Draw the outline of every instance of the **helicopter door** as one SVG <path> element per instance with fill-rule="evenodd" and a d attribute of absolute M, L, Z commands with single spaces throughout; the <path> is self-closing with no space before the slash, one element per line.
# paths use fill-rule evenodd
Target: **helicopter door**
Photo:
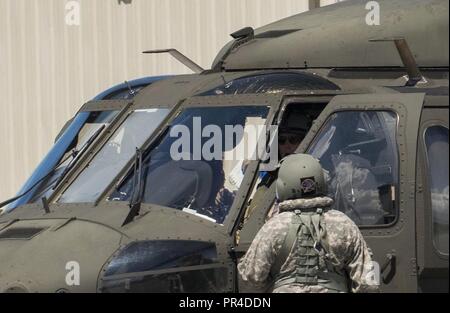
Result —
<path fill-rule="evenodd" d="M 374 261 L 379 269 L 377 277 L 383 291 L 417 291 L 414 198 L 416 163 L 415 157 L 420 116 L 425 94 L 368 94 L 334 96 L 315 121 L 296 152 L 312 154 L 320 160 L 323 167 L 328 173 L 329 193 L 335 200 L 335 208 L 346 213 L 360 228 L 374 254 Z M 256 210 L 237 236 L 240 241 L 236 249 L 240 256 L 245 252 L 257 231 L 263 224 L 268 210 L 274 202 L 274 184 L 263 194 L 268 199 L 260 199 L 261 206 L 267 208 Z"/>
<path fill-rule="evenodd" d="M 425 94 L 368 94 L 335 96 L 318 118 L 298 150 L 304 151 L 318 158 L 328 174 L 329 193 L 335 200 L 335 208 L 346 213 L 360 228 L 374 255 L 375 266 L 380 268 L 378 278 L 382 292 L 417 292 L 415 228 L 415 187 L 417 139 L 420 117 Z"/>

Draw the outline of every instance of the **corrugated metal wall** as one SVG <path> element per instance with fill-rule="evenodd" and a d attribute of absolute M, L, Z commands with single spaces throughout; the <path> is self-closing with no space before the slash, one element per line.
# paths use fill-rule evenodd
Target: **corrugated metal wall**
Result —
<path fill-rule="evenodd" d="M 321 0 L 320 3 L 321 6 L 326 6 L 331 4 L 335 4 L 336 3 L 346 1 L 344 0 Z"/>
<path fill-rule="evenodd" d="M 133 78 L 163 74 L 185 73 L 190 71 L 166 55 L 144 56 L 140 52 L 146 49 L 165 48 L 178 48 L 205 68 L 209 68 L 216 53 L 230 38 L 228 34 L 245 26 L 257 27 L 308 9 L 308 0 L 78 0 L 80 7 L 80 25 L 66 25 L 67 14 L 76 13 L 72 7 L 66 7 L 68 0 L 0 0 L 0 162 L 0 199 L 11 198 L 52 145 L 53 139 L 66 120 L 70 118 L 83 103 L 110 86 Z"/>

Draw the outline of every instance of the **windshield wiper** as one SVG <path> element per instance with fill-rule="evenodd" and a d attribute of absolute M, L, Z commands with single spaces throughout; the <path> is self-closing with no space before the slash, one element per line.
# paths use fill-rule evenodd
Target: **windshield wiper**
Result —
<path fill-rule="evenodd" d="M 129 213 L 126 218 L 122 225 L 123 226 L 133 221 L 134 217 L 138 215 L 140 211 L 141 207 L 143 191 L 142 163 L 142 151 L 138 148 L 136 148 L 136 151 L 134 163 L 134 173 L 133 182 L 130 201 L 129 205 L 130 209 Z"/>
<path fill-rule="evenodd" d="M 74 149 L 70 155 L 63 159 L 59 162 L 44 176 L 37 181 L 29 188 L 19 195 L 0 203 L 0 208 L 1 208 L 21 198 L 26 195 L 30 192 L 43 181 L 52 176 L 59 167 L 61 165 L 71 158 L 73 158 L 69 164 L 59 178 L 55 186 L 56 187 L 67 173 L 69 167 L 73 166 L 75 158 L 87 148 L 95 139 L 106 126 L 102 125 L 89 139 L 79 150 Z"/>
<path fill-rule="evenodd" d="M 72 155 L 72 159 L 68 165 L 66 167 L 56 182 L 53 187 L 54 191 L 58 185 L 59 185 L 66 175 L 72 168 L 74 164 L 75 164 L 78 156 L 82 155 L 85 151 L 99 135 L 104 129 L 106 126 L 104 123 L 86 142 L 79 150 L 73 150 Z"/>
<path fill-rule="evenodd" d="M 129 205 L 130 211 L 122 225 L 123 226 L 133 221 L 134 217 L 138 216 L 141 209 L 141 206 L 143 194 L 143 178 L 142 163 L 143 153 L 140 149 L 136 147 L 136 151 L 134 163 L 134 175 L 133 179 L 132 192 Z M 150 151 L 145 162 L 150 166 L 151 160 L 151 153 L 154 148 L 158 146 L 169 131 L 171 127 L 170 123 L 157 136 L 147 149 L 146 151 Z"/>

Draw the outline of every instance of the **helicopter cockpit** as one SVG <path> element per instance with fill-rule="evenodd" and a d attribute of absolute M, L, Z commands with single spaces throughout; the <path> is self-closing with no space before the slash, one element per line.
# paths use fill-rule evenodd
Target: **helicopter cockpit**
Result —
<path fill-rule="evenodd" d="M 198 215 L 220 224 L 224 221 L 239 189 L 244 175 L 243 158 L 232 158 L 235 153 L 246 143 L 245 130 L 257 125 L 263 125 L 269 111 L 269 107 L 261 106 L 238 106 L 232 107 L 186 108 L 171 122 L 169 127 L 157 145 L 152 146 L 144 152 L 141 172 L 129 171 L 108 198 L 109 201 L 129 201 L 133 193 L 135 175 L 142 175 L 142 202 L 150 203 L 173 208 Z M 231 136 L 221 136 L 236 128 L 238 132 Z M 209 127 L 210 133 L 205 127 L 202 133 L 195 133 L 202 129 L 202 125 Z"/>

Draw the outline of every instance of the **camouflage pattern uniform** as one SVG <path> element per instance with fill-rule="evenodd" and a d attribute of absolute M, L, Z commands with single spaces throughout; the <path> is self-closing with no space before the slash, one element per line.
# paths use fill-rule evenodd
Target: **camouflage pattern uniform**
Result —
<path fill-rule="evenodd" d="M 293 210 L 299 209 L 324 208 L 332 206 L 333 200 L 327 197 L 319 197 L 310 199 L 301 199 L 285 201 L 279 204 L 279 213 L 270 219 L 259 231 L 246 254 L 239 262 L 238 270 L 244 283 L 251 285 L 255 290 L 266 290 L 274 283 L 270 277 L 271 269 L 284 242 L 295 214 Z M 350 280 L 351 292 L 377 292 L 378 288 L 373 279 L 373 267 L 370 252 L 358 228 L 351 219 L 341 212 L 334 210 L 327 210 L 323 214 L 324 227 L 327 235 L 328 255 L 334 264 L 340 264 Z M 279 293 L 287 292 L 294 293 L 325 293 L 331 291 L 322 286 L 293 283 L 275 288 L 272 292 Z M 294 248 L 290 252 L 286 260 L 281 267 L 280 274 L 291 272 L 295 265 L 296 249 Z"/>

